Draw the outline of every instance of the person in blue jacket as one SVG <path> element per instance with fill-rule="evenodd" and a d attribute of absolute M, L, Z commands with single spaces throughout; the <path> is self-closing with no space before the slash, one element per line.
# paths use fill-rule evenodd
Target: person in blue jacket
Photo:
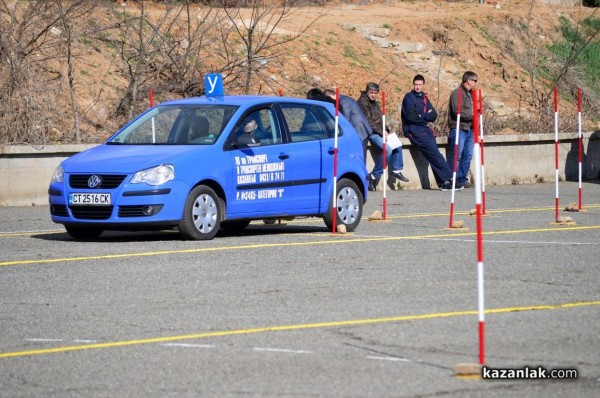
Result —
<path fill-rule="evenodd" d="M 425 78 L 419 74 L 413 78 L 413 89 L 405 95 L 402 102 L 401 115 L 402 127 L 404 135 L 408 138 L 412 145 L 418 148 L 429 162 L 438 186 L 443 190 L 452 190 L 452 171 L 438 148 L 435 135 L 433 131 L 428 125 L 430 122 L 434 122 L 437 118 L 437 112 L 427 97 L 427 94 L 423 91 L 425 82 Z"/>

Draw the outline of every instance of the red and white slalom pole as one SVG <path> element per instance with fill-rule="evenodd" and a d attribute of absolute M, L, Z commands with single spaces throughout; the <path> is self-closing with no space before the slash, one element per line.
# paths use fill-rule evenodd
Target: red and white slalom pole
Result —
<path fill-rule="evenodd" d="M 155 120 L 153 116 L 151 120 L 152 136 L 152 143 L 155 143 L 156 141 L 156 133 Z M 153 107 L 154 105 L 153 90 L 151 89 L 149 89 L 149 101 L 150 107 Z"/>
<path fill-rule="evenodd" d="M 455 192 L 457 173 L 458 155 L 459 149 L 460 127 L 460 117 L 462 105 L 462 88 L 460 88 L 458 92 L 458 98 L 457 117 L 454 148 L 453 163 L 452 191 L 451 198 L 450 208 L 449 223 L 449 228 L 453 227 L 454 204 L 455 198 Z M 474 130 L 476 135 L 476 130 Z"/>
<path fill-rule="evenodd" d="M 382 158 L 383 170 L 383 179 L 384 183 L 383 188 L 383 200 L 382 207 L 383 205 L 382 217 L 383 221 L 387 219 L 387 156 L 387 144 L 386 117 L 386 102 L 385 91 L 382 91 L 382 122 L 383 144 L 382 152 L 383 160 Z"/>
<path fill-rule="evenodd" d="M 335 115 L 335 124 L 334 147 L 333 181 L 332 214 L 332 232 L 335 233 L 337 232 L 337 177 L 338 153 L 338 143 L 339 121 L 339 101 L 340 97 L 339 88 L 336 88 Z"/>
<path fill-rule="evenodd" d="M 483 111 L 483 96 L 481 90 L 479 90 L 479 133 L 481 153 L 481 184 L 482 206 L 482 214 L 485 215 L 486 213 L 486 205 L 485 182 L 485 168 L 484 145 L 484 134 Z"/>
<path fill-rule="evenodd" d="M 480 173 L 482 169 L 482 161 L 478 131 L 478 101 L 479 94 L 478 90 L 473 90 L 473 108 L 474 112 L 473 119 L 474 141 L 475 173 L 475 189 L 477 236 L 477 264 L 478 286 L 478 311 L 479 333 L 479 362 L 482 366 L 485 362 L 485 340 L 484 299 L 484 282 L 483 255 L 482 210 L 482 179 Z"/>
<path fill-rule="evenodd" d="M 558 222 L 559 220 L 559 150 L 558 127 L 558 90 L 557 86 L 554 86 L 554 109 L 555 131 L 555 221 Z"/>
<path fill-rule="evenodd" d="M 582 164 L 583 154 L 582 131 L 582 93 L 581 88 L 578 88 L 578 169 L 579 173 L 578 178 L 578 209 L 582 210 L 583 195 L 582 188 Z"/>

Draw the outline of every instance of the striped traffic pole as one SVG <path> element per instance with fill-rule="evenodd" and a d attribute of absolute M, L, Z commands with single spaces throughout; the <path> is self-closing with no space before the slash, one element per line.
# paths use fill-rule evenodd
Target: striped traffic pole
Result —
<path fill-rule="evenodd" d="M 459 149 L 460 127 L 460 116 L 462 104 L 462 88 L 459 88 L 458 95 L 457 120 L 456 124 L 455 141 L 454 147 L 453 166 L 452 189 L 450 208 L 449 223 L 449 229 L 453 228 L 454 203 L 455 199 L 455 192 L 457 172 L 458 155 Z M 474 130 L 475 132 L 478 130 Z"/>
<path fill-rule="evenodd" d="M 479 362 L 481 366 L 485 363 L 485 347 L 484 293 L 483 260 L 482 215 L 482 179 L 480 173 L 482 161 L 478 131 L 478 100 L 479 94 L 478 90 L 473 90 L 473 108 L 474 112 L 473 119 L 474 141 L 475 171 L 475 191 L 477 235 L 477 265 L 478 287 L 478 310 L 479 332 Z"/>
<path fill-rule="evenodd" d="M 383 144 L 382 154 L 383 158 L 382 160 L 383 166 L 383 179 L 384 183 L 383 188 L 383 200 L 382 207 L 383 205 L 382 219 L 385 220 L 387 219 L 387 160 L 386 150 L 387 144 L 387 135 L 385 117 L 386 119 L 386 102 L 385 91 L 382 91 L 382 122 Z"/>
<path fill-rule="evenodd" d="M 155 120 L 153 116 L 151 120 L 152 136 L 152 143 L 155 143 L 156 141 L 156 133 Z M 149 89 L 149 101 L 150 107 L 154 107 L 153 91 L 152 89 Z"/>
<path fill-rule="evenodd" d="M 554 109 L 555 131 L 555 221 L 559 223 L 559 150 L 558 127 L 558 90 L 557 86 L 554 86 Z"/>
<path fill-rule="evenodd" d="M 582 93 L 581 88 L 578 88 L 578 167 L 579 171 L 578 182 L 578 209 L 582 211 L 582 200 L 583 196 L 582 187 L 582 161 L 583 155 L 582 132 Z"/>
<path fill-rule="evenodd" d="M 479 133 L 481 153 L 481 183 L 482 205 L 482 214 L 485 215 L 486 213 L 486 205 L 485 182 L 485 169 L 484 146 L 484 134 L 483 111 L 483 96 L 481 90 L 479 90 Z"/>
<path fill-rule="evenodd" d="M 339 88 L 336 88 L 335 115 L 335 124 L 334 147 L 334 154 L 333 177 L 333 187 L 332 210 L 332 232 L 336 234 L 337 228 L 337 176 L 338 154 L 338 143 L 339 121 L 339 101 L 340 97 Z"/>

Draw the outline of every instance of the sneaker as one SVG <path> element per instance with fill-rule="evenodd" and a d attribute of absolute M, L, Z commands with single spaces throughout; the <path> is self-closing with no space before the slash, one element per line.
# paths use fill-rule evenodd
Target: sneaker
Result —
<path fill-rule="evenodd" d="M 449 181 L 444 182 L 440 187 L 442 191 L 451 191 L 452 189 L 452 180 L 447 180 Z"/>
<path fill-rule="evenodd" d="M 409 179 L 406 178 L 401 172 L 402 171 L 394 171 L 390 174 L 395 178 L 398 179 L 401 181 L 405 182 L 409 182 Z"/>
<path fill-rule="evenodd" d="M 463 190 L 465 186 L 464 184 L 459 184 L 461 183 L 458 184 L 455 186 L 455 190 Z"/>

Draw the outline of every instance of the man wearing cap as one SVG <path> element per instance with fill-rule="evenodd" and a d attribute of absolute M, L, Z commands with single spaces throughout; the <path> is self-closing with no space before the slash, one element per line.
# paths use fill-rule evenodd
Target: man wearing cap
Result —
<path fill-rule="evenodd" d="M 367 84 L 365 91 L 362 91 L 357 101 L 359 104 L 373 131 L 368 140 L 380 151 L 374 160 L 375 164 L 373 169 L 369 176 L 369 191 L 375 191 L 383 173 L 383 140 L 382 109 L 377 101 L 377 97 L 379 93 L 379 85 L 375 83 L 371 82 Z M 401 173 L 403 166 L 402 148 L 396 148 L 392 150 L 390 146 L 386 144 L 386 159 L 387 165 L 392 165 L 392 171 L 391 176 L 404 182 L 410 181 Z"/>

